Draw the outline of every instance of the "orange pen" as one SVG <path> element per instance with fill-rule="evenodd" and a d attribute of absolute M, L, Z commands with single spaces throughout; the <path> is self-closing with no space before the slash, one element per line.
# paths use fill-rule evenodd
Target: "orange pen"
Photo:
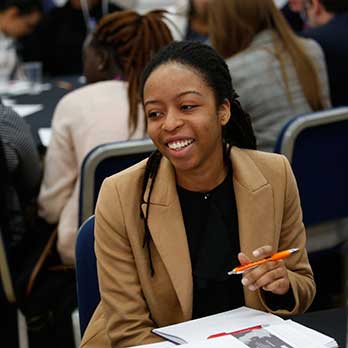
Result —
<path fill-rule="evenodd" d="M 287 258 L 288 257 L 300 249 L 298 248 L 293 248 L 286 250 L 275 253 L 270 256 L 263 259 L 248 263 L 234 268 L 232 271 L 228 272 L 228 275 L 237 274 L 241 274 L 248 270 L 252 269 L 261 265 L 269 261 L 275 261 Z"/>

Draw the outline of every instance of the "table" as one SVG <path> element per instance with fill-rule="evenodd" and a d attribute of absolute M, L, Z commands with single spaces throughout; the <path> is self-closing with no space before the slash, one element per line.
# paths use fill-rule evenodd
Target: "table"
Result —
<path fill-rule="evenodd" d="M 66 94 L 77 88 L 82 86 L 83 84 L 78 76 L 63 76 L 61 77 L 45 81 L 51 84 L 51 89 L 42 92 L 38 94 L 26 94 L 9 97 L 12 99 L 18 104 L 41 104 L 44 106 L 43 110 L 37 112 L 31 115 L 25 117 L 25 119 L 31 127 L 34 138 L 37 144 L 40 145 L 41 143 L 38 133 L 39 128 L 47 128 L 51 127 L 51 122 L 55 108 L 60 99 Z"/>
<path fill-rule="evenodd" d="M 334 308 L 326 310 L 304 313 L 305 314 L 297 315 L 290 318 L 299 323 L 323 333 L 334 338 L 337 342 L 340 347 L 347 348 L 347 308 Z"/>

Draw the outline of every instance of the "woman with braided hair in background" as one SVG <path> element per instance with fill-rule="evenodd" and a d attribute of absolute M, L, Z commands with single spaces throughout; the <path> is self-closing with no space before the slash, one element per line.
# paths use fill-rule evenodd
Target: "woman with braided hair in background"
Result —
<path fill-rule="evenodd" d="M 161 339 L 152 333 L 152 329 L 229 310 L 244 305 L 258 309 L 288 315 L 305 311 L 311 303 L 315 293 L 315 286 L 305 247 L 306 240 L 297 188 L 289 163 L 284 156 L 256 151 L 256 144 L 249 116 L 243 110 L 233 89 L 228 68 L 223 59 L 211 48 L 199 42 L 172 42 L 158 53 L 144 70 L 140 91 L 147 121 L 147 130 L 157 149 L 149 158 L 128 169 L 105 180 L 100 192 L 96 209 L 95 244 L 101 300 L 81 341 L 84 348 L 125 347 L 154 342 Z M 286 261 L 269 262 L 249 272 L 242 277 L 226 275 L 235 264 L 249 262 L 251 258 L 263 258 L 276 251 L 294 247 L 301 249 Z"/>
<path fill-rule="evenodd" d="M 50 223 L 58 223 L 58 250 L 64 264 L 70 265 L 74 264 L 74 248 L 77 229 L 78 211 L 79 179 L 81 163 L 88 152 L 96 146 L 108 142 L 125 140 L 144 137 L 145 133 L 144 118 L 142 110 L 138 108 L 139 100 L 138 96 L 139 78 L 144 67 L 157 50 L 171 41 L 172 37 L 168 28 L 164 21 L 164 11 L 153 11 L 141 16 L 134 11 L 114 12 L 102 18 L 96 30 L 85 48 L 85 71 L 87 79 L 90 84 L 66 95 L 58 104 L 54 114 L 52 125 L 52 138 L 46 155 L 44 175 L 38 200 L 39 206 L 39 215 Z"/>

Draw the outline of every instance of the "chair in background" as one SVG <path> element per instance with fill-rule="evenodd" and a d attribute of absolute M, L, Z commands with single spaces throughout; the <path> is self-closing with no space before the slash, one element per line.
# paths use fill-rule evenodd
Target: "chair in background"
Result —
<path fill-rule="evenodd" d="M 348 107 L 341 107 L 297 117 L 289 121 L 284 127 L 277 141 L 275 152 L 283 154 L 289 159 L 298 185 L 303 213 L 304 224 L 308 228 L 318 224 L 337 221 L 338 225 L 340 220 L 348 217 Z M 336 245 L 330 245 L 331 236 L 328 234 L 321 236 L 322 250 L 308 253 L 314 271 L 318 287 L 317 296 L 312 307 L 325 308 L 325 304 L 329 304 L 329 293 L 335 298 L 333 305 L 346 303 L 345 269 L 345 261 L 341 246 L 345 243 L 344 234 L 348 237 L 347 224 L 341 223 L 341 227 L 346 233 L 341 233 L 342 240 L 336 240 Z M 328 264 L 334 264 L 332 268 L 328 269 Z M 332 294 L 334 288 L 336 293 Z"/>
<path fill-rule="evenodd" d="M 77 290 L 78 306 L 81 338 L 92 315 L 100 300 L 100 296 L 98 284 L 96 262 L 96 258 L 94 250 L 94 215 L 88 218 L 82 225 L 79 230 L 76 242 L 75 252 L 76 256 L 76 270 Z"/>
<path fill-rule="evenodd" d="M 149 156 L 155 149 L 155 147 L 150 139 L 143 139 L 141 140 L 114 142 L 100 145 L 91 150 L 84 159 L 81 169 L 79 207 L 79 225 L 94 213 L 94 209 L 101 184 L 105 178 L 125 169 Z"/>
<path fill-rule="evenodd" d="M 298 117 L 293 119 L 286 124 L 277 142 L 275 152 L 284 154 L 289 160 L 295 175 L 300 193 L 305 225 L 311 225 L 325 221 L 341 218 L 348 216 L 348 163 L 347 159 L 348 153 L 348 107 L 342 107 Z M 331 185 L 322 185 L 329 182 Z"/>

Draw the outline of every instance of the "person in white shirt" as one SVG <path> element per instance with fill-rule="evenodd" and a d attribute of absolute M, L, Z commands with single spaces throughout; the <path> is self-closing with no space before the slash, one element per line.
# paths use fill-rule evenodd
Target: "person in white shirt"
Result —
<path fill-rule="evenodd" d="M 42 9 L 40 0 L 2 0 L 0 3 L 0 80 L 8 80 L 15 72 L 18 60 L 16 52 L 15 40 L 30 33 L 38 23 L 41 17 L 41 9 Z"/>
<path fill-rule="evenodd" d="M 60 101 L 54 113 L 52 125 L 52 138 L 45 159 L 45 168 L 38 201 L 39 205 L 39 215 L 49 223 L 58 224 L 58 238 L 57 247 L 64 264 L 70 265 L 74 264 L 75 239 L 78 227 L 78 202 L 80 182 L 80 169 L 83 159 L 91 149 L 98 145 L 113 141 L 122 141 L 145 137 L 146 131 L 144 115 L 139 105 L 138 91 L 140 75 L 145 65 L 159 48 L 169 43 L 173 39 L 165 21 L 165 13 L 157 11 L 142 15 L 132 11 L 122 11 L 110 14 L 102 18 L 90 42 L 85 43 L 84 60 L 84 69 L 87 80 L 90 84 L 68 94 Z"/>

